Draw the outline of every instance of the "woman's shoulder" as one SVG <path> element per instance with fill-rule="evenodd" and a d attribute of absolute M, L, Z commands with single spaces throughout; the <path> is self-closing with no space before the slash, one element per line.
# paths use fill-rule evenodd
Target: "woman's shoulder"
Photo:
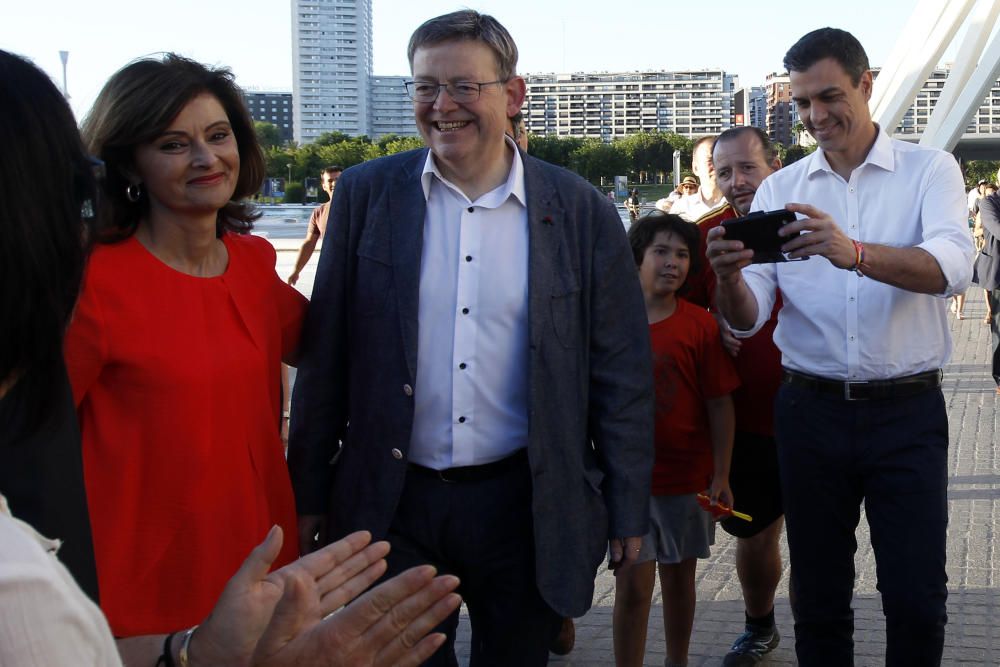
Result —
<path fill-rule="evenodd" d="M 143 264 L 145 251 L 137 240 L 133 236 L 113 243 L 97 243 L 92 249 L 87 264 L 84 285 L 97 282 L 102 283 L 121 284 L 121 275 L 135 275 L 141 268 Z"/>
<path fill-rule="evenodd" d="M 264 261 L 273 269 L 276 259 L 276 251 L 269 241 L 262 237 L 251 234 L 240 234 L 232 232 L 226 232 L 223 237 L 224 242 L 230 251 L 246 256 L 251 261 Z"/>

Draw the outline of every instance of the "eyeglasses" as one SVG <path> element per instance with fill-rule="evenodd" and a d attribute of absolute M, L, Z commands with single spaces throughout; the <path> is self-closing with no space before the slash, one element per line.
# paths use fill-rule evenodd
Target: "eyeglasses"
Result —
<path fill-rule="evenodd" d="M 447 83 L 437 83 L 430 81 L 408 81 L 404 83 L 408 96 L 414 101 L 420 103 L 433 103 L 439 95 L 442 88 L 446 89 L 452 100 L 458 103 L 470 103 L 479 100 L 483 86 L 498 84 L 505 84 L 508 80 L 495 80 L 497 81 L 481 82 L 459 81 Z"/>

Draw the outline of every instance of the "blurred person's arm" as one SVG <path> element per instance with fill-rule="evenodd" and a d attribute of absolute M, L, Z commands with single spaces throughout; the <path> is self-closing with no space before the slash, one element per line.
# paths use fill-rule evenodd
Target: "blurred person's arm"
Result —
<path fill-rule="evenodd" d="M 330 206 L 320 205 L 313 210 L 308 224 L 306 237 L 301 245 L 296 258 L 293 271 L 287 279 L 287 283 L 292 286 L 296 284 L 302 271 L 309 261 L 322 234 L 319 224 L 319 218 L 323 215 L 329 213 Z"/>

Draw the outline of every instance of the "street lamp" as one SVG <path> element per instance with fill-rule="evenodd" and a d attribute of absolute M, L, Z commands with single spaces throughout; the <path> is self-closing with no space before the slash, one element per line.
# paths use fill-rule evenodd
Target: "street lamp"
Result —
<path fill-rule="evenodd" d="M 62 65 L 63 81 L 63 92 L 64 98 L 69 99 L 67 80 L 67 64 L 69 52 L 63 50 L 59 52 Z"/>
<path fill-rule="evenodd" d="M 292 177 L 292 169 L 293 165 L 291 164 L 287 164 L 288 174 L 288 183 L 291 183 Z"/>
<path fill-rule="evenodd" d="M 673 155 L 674 188 L 676 189 L 679 185 L 681 180 L 680 175 L 681 164 L 680 160 L 681 156 L 681 152 L 678 150 L 674 150 Z"/>

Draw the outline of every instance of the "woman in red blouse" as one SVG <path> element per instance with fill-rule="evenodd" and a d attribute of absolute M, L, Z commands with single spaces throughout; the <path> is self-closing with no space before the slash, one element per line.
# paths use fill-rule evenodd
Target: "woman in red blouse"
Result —
<path fill-rule="evenodd" d="M 204 618 L 249 549 L 276 523 L 290 536 L 297 535 L 295 507 L 280 436 L 280 362 L 293 362 L 306 300 L 275 275 L 275 252 L 267 241 L 247 234 L 258 214 L 245 200 L 263 181 L 265 165 L 251 121 L 230 73 L 169 54 L 163 58 L 136 61 L 111 76 L 82 127 L 90 152 L 106 163 L 106 178 L 101 194 L 99 241 L 89 262 L 80 299 L 65 341 L 65 355 L 81 427 L 85 482 L 92 524 L 102 607 L 116 636 L 157 634 L 191 626 Z M 275 565 L 282 566 L 296 558 L 296 539 L 287 539 Z"/>

